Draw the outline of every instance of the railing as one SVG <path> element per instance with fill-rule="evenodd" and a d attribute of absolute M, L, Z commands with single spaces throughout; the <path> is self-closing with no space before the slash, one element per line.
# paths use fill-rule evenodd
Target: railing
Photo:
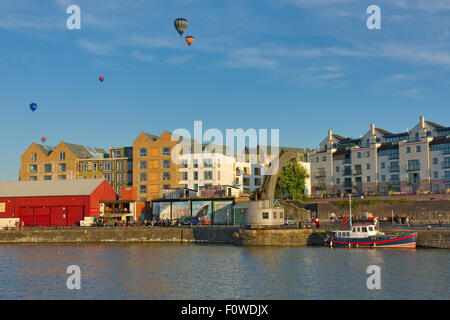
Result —
<path fill-rule="evenodd" d="M 407 178 L 406 182 L 408 185 L 419 184 L 420 184 L 420 178 L 411 179 Z"/>
<path fill-rule="evenodd" d="M 344 183 L 344 188 L 352 188 L 353 187 L 352 183 Z"/>
<path fill-rule="evenodd" d="M 406 171 L 420 171 L 420 165 L 406 165 Z"/>
<path fill-rule="evenodd" d="M 350 158 L 348 159 L 344 159 L 343 162 L 345 164 L 351 164 L 352 163 L 352 159 Z"/>
<path fill-rule="evenodd" d="M 315 178 L 324 178 L 326 177 L 326 173 L 324 172 L 316 172 L 315 174 Z"/>
<path fill-rule="evenodd" d="M 356 170 L 352 170 L 352 174 L 356 176 L 358 175 L 362 175 L 362 170 L 358 170 L 354 169 Z"/>
<path fill-rule="evenodd" d="M 389 172 L 399 172 L 400 170 L 398 166 L 394 167 L 389 167 Z"/>
<path fill-rule="evenodd" d="M 445 169 L 446 169 L 450 168 L 450 162 L 443 162 L 442 164 L 442 168 Z"/>
<path fill-rule="evenodd" d="M 400 180 L 392 180 L 388 182 L 390 183 L 388 184 L 393 185 L 400 185 Z"/>

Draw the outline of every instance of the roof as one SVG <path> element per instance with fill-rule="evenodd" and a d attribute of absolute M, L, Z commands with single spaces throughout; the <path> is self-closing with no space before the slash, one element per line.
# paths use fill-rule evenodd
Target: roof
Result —
<path fill-rule="evenodd" d="M 379 128 L 375 128 L 375 130 L 383 134 L 384 135 L 389 135 L 393 133 L 386 130 Z"/>
<path fill-rule="evenodd" d="M 436 131 L 438 131 L 438 132 L 450 130 L 450 127 L 439 127 L 441 128 L 437 128 Z"/>
<path fill-rule="evenodd" d="M 396 137 L 407 136 L 410 134 L 407 132 L 402 132 L 404 133 L 392 134 L 386 135 L 385 138 L 391 138 Z"/>
<path fill-rule="evenodd" d="M 430 145 L 448 144 L 450 144 L 450 137 L 445 136 L 441 136 L 439 137 L 435 137 L 430 143 Z"/>
<path fill-rule="evenodd" d="M 344 137 L 337 134 L 333 134 L 332 136 L 337 139 L 340 140 L 345 140 L 350 138 L 344 138 Z"/>
<path fill-rule="evenodd" d="M 30 181 L 0 182 L 0 197 L 32 197 L 55 196 L 83 196 L 92 194 L 100 185 L 105 179 L 78 179 L 76 180 L 39 181 Z"/>
<path fill-rule="evenodd" d="M 394 143 L 383 143 L 377 150 L 379 151 L 377 152 L 384 150 L 388 150 L 397 149 L 399 148 L 398 144 Z"/>
<path fill-rule="evenodd" d="M 55 148 L 56 147 L 39 144 L 36 144 L 39 149 L 46 155 L 48 156 Z"/>
<path fill-rule="evenodd" d="M 239 203 L 238 201 L 234 207 L 236 209 L 244 209 L 249 207 L 250 201 L 240 201 Z"/>
<path fill-rule="evenodd" d="M 100 154 L 106 154 L 106 152 L 104 149 L 87 147 L 82 145 L 73 144 L 65 142 L 63 143 L 74 153 L 76 157 L 81 158 L 89 158 L 95 154 L 95 153 Z"/>
<path fill-rule="evenodd" d="M 443 128 L 443 126 L 433 122 L 429 121 L 425 121 L 425 123 L 432 126 L 436 128 Z"/>

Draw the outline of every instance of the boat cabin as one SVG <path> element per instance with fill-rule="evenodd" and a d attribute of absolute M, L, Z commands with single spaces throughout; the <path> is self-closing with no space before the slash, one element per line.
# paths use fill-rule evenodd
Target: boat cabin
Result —
<path fill-rule="evenodd" d="M 353 225 L 351 229 L 352 230 L 345 230 L 335 231 L 335 237 L 340 239 L 345 238 L 366 238 L 372 236 L 376 236 L 378 233 L 378 229 L 377 231 L 376 225 Z"/>

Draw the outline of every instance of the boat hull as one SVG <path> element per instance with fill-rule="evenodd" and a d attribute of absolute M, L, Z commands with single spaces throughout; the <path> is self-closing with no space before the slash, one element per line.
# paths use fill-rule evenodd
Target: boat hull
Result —
<path fill-rule="evenodd" d="M 405 234 L 407 235 L 391 236 L 378 237 L 356 238 L 344 238 L 330 239 L 326 239 L 324 243 L 326 246 L 333 247 L 350 247 L 373 248 L 416 248 L 416 234 Z"/>

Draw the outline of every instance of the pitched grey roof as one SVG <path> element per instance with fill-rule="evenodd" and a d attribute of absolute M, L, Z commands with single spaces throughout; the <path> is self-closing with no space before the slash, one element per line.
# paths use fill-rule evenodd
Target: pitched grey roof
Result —
<path fill-rule="evenodd" d="M 90 195 L 105 179 L 78 179 L 76 180 L 39 181 L 30 181 L 0 182 L 0 197 L 28 197 L 51 196 L 79 196 Z"/>
<path fill-rule="evenodd" d="M 91 152 L 86 146 L 68 143 L 64 142 L 69 149 L 79 158 L 89 158 L 93 157 Z M 103 149 L 97 148 L 90 148 L 91 150 L 97 152 L 95 153 L 100 153 L 104 154 L 107 152 Z"/>

